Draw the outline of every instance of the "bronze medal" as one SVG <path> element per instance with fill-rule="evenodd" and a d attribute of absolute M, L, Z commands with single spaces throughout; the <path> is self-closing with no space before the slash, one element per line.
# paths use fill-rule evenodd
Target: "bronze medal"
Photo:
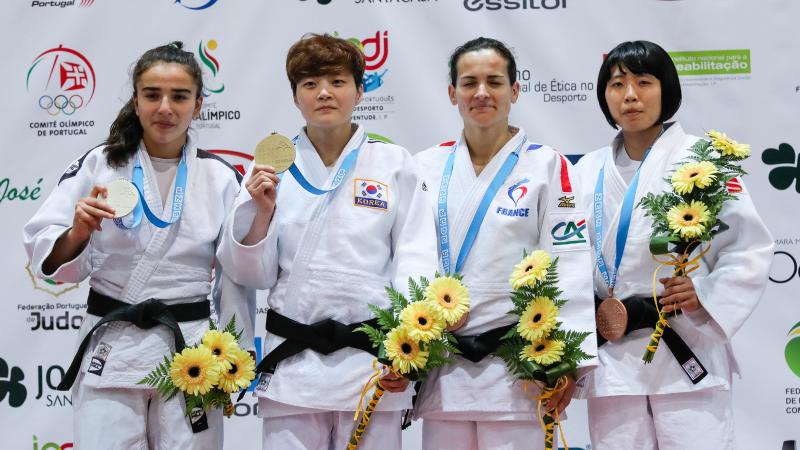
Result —
<path fill-rule="evenodd" d="M 618 299 L 614 297 L 609 297 L 602 301 L 596 312 L 596 322 L 598 331 L 602 337 L 609 341 L 615 341 L 624 336 L 628 320 L 628 316 L 627 311 L 623 303 Z"/>
<path fill-rule="evenodd" d="M 263 140 L 256 146 L 254 154 L 255 163 L 261 165 L 267 165 L 273 167 L 276 173 L 281 173 L 286 171 L 294 162 L 296 154 L 295 147 L 291 140 L 286 137 L 279 134 L 274 133 Z"/>

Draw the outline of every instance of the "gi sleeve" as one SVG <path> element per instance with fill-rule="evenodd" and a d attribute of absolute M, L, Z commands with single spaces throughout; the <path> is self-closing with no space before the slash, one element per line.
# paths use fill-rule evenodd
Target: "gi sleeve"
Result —
<path fill-rule="evenodd" d="M 562 307 L 560 317 L 563 329 L 591 333 L 581 344 L 581 350 L 594 357 L 579 364 L 577 377 L 581 378 L 597 365 L 597 349 L 593 281 L 593 265 L 587 221 L 585 217 L 586 205 L 581 204 L 581 197 L 576 195 L 579 191 L 579 180 L 571 163 L 563 155 L 553 152 L 548 162 L 550 180 L 546 191 L 539 198 L 538 219 L 540 226 L 540 241 L 538 247 L 549 252 L 553 259 L 558 258 L 559 287 L 563 292 L 562 296 L 569 301 Z"/>
<path fill-rule="evenodd" d="M 255 289 L 245 287 L 235 282 L 223 269 L 221 262 L 217 260 L 215 266 L 215 282 L 212 297 L 221 327 L 226 326 L 232 318 L 235 319 L 236 329 L 242 333 L 238 343 L 247 351 L 255 351 L 254 339 L 255 335 L 256 295 Z M 228 217 L 235 201 L 240 185 L 233 180 L 226 188 L 226 193 L 224 217 Z M 224 227 L 217 242 L 218 249 L 224 233 Z"/>
<path fill-rule="evenodd" d="M 247 178 L 242 179 L 241 187 L 234 203 L 232 211 L 227 217 L 222 237 L 217 253 L 217 257 L 233 281 L 246 287 L 261 289 L 270 289 L 277 281 L 278 269 L 277 223 L 278 208 L 277 204 L 266 237 L 253 245 L 243 245 L 241 242 L 247 234 L 256 214 L 256 207 L 248 191 L 244 186 Z M 246 174 L 251 174 L 255 163 L 252 163 Z"/>
<path fill-rule="evenodd" d="M 438 261 L 436 243 L 436 227 L 428 193 L 423 191 L 424 180 L 418 167 L 404 149 L 405 156 L 401 170 L 396 175 L 396 185 L 399 193 L 395 221 L 391 230 L 392 248 L 393 287 L 400 292 L 407 292 L 409 276 L 417 279 L 421 276 L 432 279 L 438 268 Z"/>
<path fill-rule="evenodd" d="M 751 198 L 742 182 L 743 191 L 738 195 L 738 199 L 726 202 L 718 218 L 731 228 L 715 236 L 711 243 L 710 250 L 702 260 L 709 269 L 708 275 L 692 277 L 697 296 L 703 308 L 719 327 L 728 341 L 738 331 L 757 305 L 766 287 L 771 267 L 773 255 L 773 239 L 757 212 Z M 686 313 L 694 322 L 703 317 L 701 309 L 701 314 Z"/>
<path fill-rule="evenodd" d="M 43 263 L 51 254 L 57 240 L 71 228 L 77 202 L 83 197 L 89 195 L 93 186 L 95 175 L 94 170 L 98 164 L 105 164 L 105 161 L 97 161 L 104 158 L 101 150 L 95 148 L 72 162 L 60 179 L 58 183 L 39 209 L 23 228 L 23 242 L 29 258 L 32 272 L 39 278 L 50 278 L 60 282 L 77 283 L 88 277 L 91 271 L 91 238 L 80 253 L 73 259 L 64 263 L 51 274 L 43 273 Z M 103 226 L 114 226 L 111 221 L 104 221 Z"/>

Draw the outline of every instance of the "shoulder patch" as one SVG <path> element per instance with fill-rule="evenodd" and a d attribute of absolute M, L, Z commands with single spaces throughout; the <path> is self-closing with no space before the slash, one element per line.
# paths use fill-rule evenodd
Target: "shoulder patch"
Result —
<path fill-rule="evenodd" d="M 560 154 L 559 155 L 561 162 L 561 184 L 562 192 L 571 194 L 572 190 L 566 158 Z"/>
<path fill-rule="evenodd" d="M 85 159 L 89 153 L 100 146 L 100 145 L 94 147 L 85 153 L 80 157 L 71 163 L 69 167 L 65 171 L 62 175 L 57 184 L 58 186 L 63 181 L 73 177 L 77 175 L 82 166 Z"/>
<path fill-rule="evenodd" d="M 743 187 L 738 177 L 734 177 L 726 183 L 726 187 L 729 193 L 739 193 L 743 192 Z"/>
<path fill-rule="evenodd" d="M 230 169 L 235 175 L 237 182 L 241 184 L 243 177 L 232 165 L 219 156 L 204 150 L 197 148 L 197 157 L 201 159 L 212 159 L 220 162 Z"/>
<path fill-rule="evenodd" d="M 456 141 L 446 141 L 448 142 L 444 142 L 438 145 L 440 147 L 451 147 L 455 145 L 456 145 Z"/>
<path fill-rule="evenodd" d="M 531 151 L 536 150 L 543 147 L 543 145 L 534 143 L 532 143 L 527 147 L 526 151 Z"/>

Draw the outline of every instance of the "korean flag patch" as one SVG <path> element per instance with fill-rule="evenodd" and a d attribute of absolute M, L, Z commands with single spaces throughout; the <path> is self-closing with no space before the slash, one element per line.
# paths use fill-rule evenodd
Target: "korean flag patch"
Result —
<path fill-rule="evenodd" d="M 386 211 L 388 211 L 389 201 L 389 187 L 387 184 L 373 180 L 358 178 L 354 178 L 354 205 L 357 206 Z"/>

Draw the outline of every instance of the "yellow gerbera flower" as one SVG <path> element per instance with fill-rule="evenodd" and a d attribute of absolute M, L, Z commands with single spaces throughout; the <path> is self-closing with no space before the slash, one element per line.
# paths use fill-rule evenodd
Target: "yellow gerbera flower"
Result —
<path fill-rule="evenodd" d="M 227 370 L 223 370 L 220 374 L 218 385 L 220 389 L 227 393 L 232 393 L 237 392 L 241 389 L 246 389 L 255 377 L 255 362 L 250 354 L 246 351 L 238 347 L 230 353 L 231 359 L 231 367 Z"/>
<path fill-rule="evenodd" d="M 202 346 L 208 348 L 221 364 L 222 363 L 226 369 L 230 369 L 230 365 L 232 362 L 232 352 L 239 348 L 235 338 L 231 333 L 214 330 L 208 330 L 204 335 L 202 339 Z"/>
<path fill-rule="evenodd" d="M 544 296 L 540 296 L 531 301 L 521 316 L 517 326 L 517 330 L 522 337 L 532 342 L 537 341 L 548 335 L 557 326 L 558 309 L 550 298 Z"/>
<path fill-rule="evenodd" d="M 466 288 L 458 279 L 451 277 L 440 277 L 434 279 L 425 290 L 425 300 L 433 307 L 436 312 L 448 325 L 452 325 L 459 321 L 469 311 L 470 301 L 468 292 Z"/>
<path fill-rule="evenodd" d="M 192 395 L 205 395 L 218 381 L 220 371 L 224 369 L 209 349 L 203 346 L 199 346 L 195 348 L 186 347 L 181 353 L 176 355 L 170 365 L 170 376 L 175 386 L 182 391 Z"/>
<path fill-rule="evenodd" d="M 710 218 L 708 210 L 705 204 L 699 201 L 693 201 L 689 204 L 682 204 L 672 207 L 667 213 L 667 218 L 670 229 L 679 234 L 681 238 L 688 239 L 697 237 L 704 233 L 706 229 L 706 224 Z"/>
<path fill-rule="evenodd" d="M 406 327 L 401 326 L 390 331 L 387 335 L 384 345 L 387 357 L 391 360 L 393 372 L 404 374 L 408 373 L 413 369 L 422 369 L 426 365 L 428 357 L 428 352 L 421 350 L 419 342 L 411 338 Z"/>
<path fill-rule="evenodd" d="M 427 302 L 412 302 L 401 311 L 399 318 L 403 326 L 407 327 L 409 336 L 413 339 L 419 341 L 426 342 L 440 337 L 444 328 L 444 322 L 437 314 L 437 312 L 431 304 Z"/>
<path fill-rule="evenodd" d="M 687 194 L 692 192 L 695 187 L 699 189 L 704 189 L 713 183 L 718 172 L 716 166 L 712 163 L 708 161 L 702 161 L 698 162 L 691 162 L 683 165 L 674 172 L 671 179 L 672 185 L 676 193 L 681 194 Z"/>
<path fill-rule="evenodd" d="M 547 271 L 551 264 L 550 254 L 542 250 L 536 250 L 516 265 L 509 280 L 513 289 L 517 289 L 523 286 L 534 286 L 536 282 L 541 281 L 546 277 Z"/>
<path fill-rule="evenodd" d="M 561 361 L 561 358 L 564 354 L 564 342 L 557 340 L 541 340 L 526 346 L 520 353 L 521 357 L 545 366 Z"/>
<path fill-rule="evenodd" d="M 733 156 L 734 158 L 741 159 L 747 158 L 750 154 L 750 144 L 742 144 L 728 137 L 722 132 L 711 130 L 707 134 L 711 139 L 712 146 L 723 156 Z"/>

